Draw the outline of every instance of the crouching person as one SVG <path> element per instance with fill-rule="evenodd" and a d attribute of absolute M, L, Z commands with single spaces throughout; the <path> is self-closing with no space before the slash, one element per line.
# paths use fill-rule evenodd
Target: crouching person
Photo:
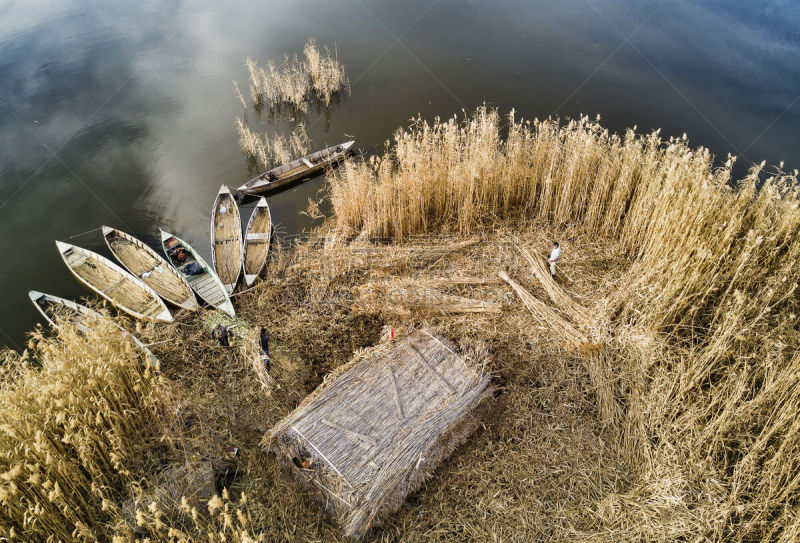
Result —
<path fill-rule="evenodd" d="M 269 353 L 269 336 L 266 328 L 262 327 L 260 331 L 260 352 L 268 373 L 271 369 L 271 361 Z"/>

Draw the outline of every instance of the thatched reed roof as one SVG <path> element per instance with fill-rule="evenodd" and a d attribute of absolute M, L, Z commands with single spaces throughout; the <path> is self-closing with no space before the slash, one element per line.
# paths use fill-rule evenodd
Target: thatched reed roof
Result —
<path fill-rule="evenodd" d="M 314 489 L 330 515 L 351 538 L 361 538 L 387 515 L 400 507 L 408 494 L 418 488 L 439 464 L 474 430 L 478 422 L 470 413 L 491 394 L 490 375 L 457 354 L 454 347 L 445 340 L 421 330 L 355 359 L 335 372 L 291 414 L 273 428 L 268 437 L 269 446 L 292 474 L 303 486 Z"/>

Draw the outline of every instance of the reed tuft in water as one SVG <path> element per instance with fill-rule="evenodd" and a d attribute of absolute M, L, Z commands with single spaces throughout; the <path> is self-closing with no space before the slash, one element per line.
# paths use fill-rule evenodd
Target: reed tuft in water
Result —
<path fill-rule="evenodd" d="M 285 163 L 297 157 L 305 155 L 309 152 L 309 139 L 303 123 L 298 123 L 288 137 L 274 131 L 270 138 L 266 134 L 262 136 L 253 131 L 242 118 L 237 118 L 236 125 L 240 146 L 246 158 L 252 163 L 263 169 L 267 169 L 277 164 Z"/>
<path fill-rule="evenodd" d="M 250 82 L 250 97 L 255 107 L 272 109 L 286 104 L 295 110 L 303 112 L 308 111 L 309 101 L 316 100 L 325 106 L 329 105 L 333 97 L 345 92 L 349 92 L 349 84 L 344 68 L 332 54 L 327 47 L 321 52 L 313 38 L 304 45 L 302 58 L 296 55 L 286 56 L 279 66 L 270 60 L 264 67 L 248 57 L 246 61 Z"/>

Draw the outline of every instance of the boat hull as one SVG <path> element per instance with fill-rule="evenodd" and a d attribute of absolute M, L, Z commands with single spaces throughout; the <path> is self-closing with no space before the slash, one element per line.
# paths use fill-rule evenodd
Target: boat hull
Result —
<path fill-rule="evenodd" d="M 290 184 L 318 175 L 326 168 L 344 159 L 351 151 L 354 141 L 350 141 L 339 145 L 327 148 L 274 168 L 240 186 L 237 190 L 243 193 L 256 196 L 272 193 Z M 267 180 L 270 175 L 274 176 L 275 180 Z M 303 161 L 309 161 L 312 165 L 308 167 L 308 162 Z"/>
<path fill-rule="evenodd" d="M 221 280 L 228 295 L 232 294 L 235 289 L 241 274 L 243 254 L 241 220 L 237 204 L 227 186 L 223 185 L 218 193 L 212 208 L 210 233 L 212 262 L 217 275 Z"/>
<path fill-rule="evenodd" d="M 103 320 L 107 317 L 81 304 L 59 297 L 35 291 L 29 291 L 29 296 L 34 305 L 44 318 L 53 328 L 58 329 L 58 324 L 54 319 L 54 315 L 49 314 L 46 307 L 58 307 L 62 308 L 71 315 L 69 319 L 81 333 L 87 333 L 93 320 Z M 153 365 L 157 367 L 158 359 L 143 342 L 115 322 L 111 321 L 119 330 L 147 355 Z"/>
<path fill-rule="evenodd" d="M 97 253 L 57 240 L 56 245 L 63 260 L 75 278 L 90 290 L 101 296 L 121 310 L 138 319 L 147 319 L 171 323 L 174 319 L 164 303 L 155 291 L 119 266 Z"/>
<path fill-rule="evenodd" d="M 244 237 L 242 263 L 246 285 L 251 287 L 265 267 L 269 253 L 273 229 L 269 207 L 265 198 L 261 198 L 250 216 Z"/>
<path fill-rule="evenodd" d="M 199 309 L 199 305 L 192 290 L 180 274 L 160 255 L 142 241 L 122 231 L 105 226 L 103 228 L 104 239 L 111 252 L 128 271 L 154 290 L 161 297 L 174 305 L 191 311 Z"/>

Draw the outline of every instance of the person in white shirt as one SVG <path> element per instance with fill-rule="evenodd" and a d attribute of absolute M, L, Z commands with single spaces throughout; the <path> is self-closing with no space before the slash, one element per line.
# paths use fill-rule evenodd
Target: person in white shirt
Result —
<path fill-rule="evenodd" d="M 552 250 L 550 255 L 549 260 L 551 275 L 554 279 L 556 276 L 556 265 L 561 255 L 562 251 L 558 242 L 554 241 L 552 245 Z"/>

